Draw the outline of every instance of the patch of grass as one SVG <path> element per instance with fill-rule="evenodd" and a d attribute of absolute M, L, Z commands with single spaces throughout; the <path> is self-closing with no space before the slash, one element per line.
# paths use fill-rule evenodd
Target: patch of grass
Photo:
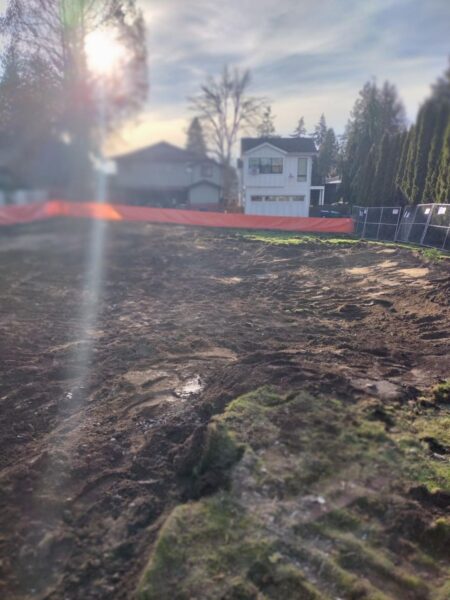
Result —
<path fill-rule="evenodd" d="M 251 232 L 239 233 L 236 235 L 241 235 L 244 239 L 263 242 L 275 245 L 295 245 L 318 244 L 349 245 L 359 243 L 361 240 L 348 236 L 344 236 L 340 237 L 335 235 L 325 234 L 304 234 L 284 232 L 256 231 L 258 232 Z"/>
<path fill-rule="evenodd" d="M 447 254 L 442 251 L 438 249 L 432 248 L 422 248 L 424 249 L 420 249 L 422 256 L 428 260 L 433 261 L 440 261 L 445 260 L 450 258 Z"/>
<path fill-rule="evenodd" d="M 432 396 L 433 400 L 437 403 L 450 403 L 450 380 L 446 381 L 438 384 L 432 388 Z"/>
<path fill-rule="evenodd" d="M 342 236 L 334 234 L 310 234 L 292 233 L 280 231 L 252 231 L 236 232 L 234 230 L 234 234 L 250 241 L 257 241 L 275 245 L 294 245 L 323 244 L 348 246 L 360 244 L 365 244 L 373 246 L 379 246 L 396 249 L 403 248 L 418 253 L 426 260 L 435 262 L 438 261 L 450 260 L 449 253 L 433 248 L 425 248 L 412 244 L 370 240 L 364 239 L 348 234 L 342 234 Z"/>

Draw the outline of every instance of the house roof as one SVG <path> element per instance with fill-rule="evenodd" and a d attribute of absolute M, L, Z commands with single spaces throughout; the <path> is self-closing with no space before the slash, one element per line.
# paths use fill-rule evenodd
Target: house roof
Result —
<path fill-rule="evenodd" d="M 216 162 L 208 157 L 204 157 L 166 142 L 162 141 L 153 145 L 121 155 L 113 157 L 116 162 L 124 161 L 141 160 L 145 161 L 162 162 Z"/>
<path fill-rule="evenodd" d="M 208 186 L 220 189 L 221 187 L 222 186 L 210 180 L 204 179 L 200 179 L 192 184 L 188 187 L 192 188 L 196 187 L 200 185 L 208 185 Z"/>
<path fill-rule="evenodd" d="M 306 153 L 315 154 L 317 152 L 313 138 L 301 137 L 292 138 L 274 137 L 263 137 L 261 138 L 242 138 L 241 143 L 241 148 L 242 154 L 251 150 L 265 143 L 267 143 L 280 149 L 285 152 L 294 154 L 301 153 Z"/>

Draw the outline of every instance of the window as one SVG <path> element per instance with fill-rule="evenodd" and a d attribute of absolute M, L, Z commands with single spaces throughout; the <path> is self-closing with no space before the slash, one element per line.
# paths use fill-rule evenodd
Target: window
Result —
<path fill-rule="evenodd" d="M 201 176 L 205 178 L 211 178 L 213 175 L 213 166 L 210 164 L 202 164 L 201 167 Z"/>
<path fill-rule="evenodd" d="M 301 182 L 306 182 L 307 180 L 307 175 L 308 159 L 306 158 L 299 158 L 298 161 L 298 171 L 297 180 Z"/>
<path fill-rule="evenodd" d="M 271 159 L 272 163 L 272 173 L 282 174 L 283 172 L 283 159 L 281 158 L 273 158 L 275 159 Z"/>
<path fill-rule="evenodd" d="M 272 171 L 272 166 L 271 159 L 269 158 L 262 158 L 260 159 L 259 168 L 259 172 L 262 174 L 270 174 Z"/>
<path fill-rule="evenodd" d="M 275 202 L 298 201 L 305 201 L 305 195 L 297 196 L 280 195 L 278 196 L 266 196 L 259 195 L 255 196 L 251 196 L 251 202 Z"/>
<path fill-rule="evenodd" d="M 262 174 L 283 174 L 283 158 L 249 158 L 249 173 L 253 175 Z"/>

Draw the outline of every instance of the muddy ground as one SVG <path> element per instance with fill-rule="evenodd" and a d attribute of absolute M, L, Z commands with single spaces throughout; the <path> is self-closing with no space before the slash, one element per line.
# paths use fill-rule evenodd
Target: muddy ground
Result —
<path fill-rule="evenodd" d="M 412 251 L 365 244 L 341 245 L 309 243 L 297 246 L 270 245 L 227 232 L 120 223 L 107 225 L 98 302 L 85 272 L 95 223 L 59 220 L 1 230 L 0 234 L 0 351 L 1 355 L 0 424 L 0 597 L 7 599 L 131 599 L 162 524 L 173 507 L 199 494 L 189 478 L 201 451 L 205 429 L 212 416 L 223 412 L 233 398 L 268 384 L 285 391 L 300 390 L 313 396 L 330 394 L 344 402 L 374 402 L 402 406 L 415 400 L 450 373 L 450 269 L 446 263 L 430 263 Z M 433 517 L 446 506 L 432 506 L 416 497 L 417 508 Z M 430 457 L 442 455 L 430 446 Z"/>

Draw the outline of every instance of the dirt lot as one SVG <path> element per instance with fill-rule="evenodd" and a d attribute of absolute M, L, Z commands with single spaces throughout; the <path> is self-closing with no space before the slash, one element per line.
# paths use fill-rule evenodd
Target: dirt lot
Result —
<path fill-rule="evenodd" d="M 92 222 L 56 221 L 1 230 L 0 265 L 2 292 L 0 303 L 1 402 L 0 421 L 0 596 L 4 598 L 131 599 L 165 518 L 176 505 L 219 489 L 221 482 L 206 478 L 200 487 L 193 486 L 191 474 L 200 456 L 208 423 L 236 397 L 269 384 L 286 393 L 300 390 L 312 397 L 332 396 L 345 404 L 348 415 L 365 403 L 386 423 L 388 407 L 427 410 L 421 395 L 450 374 L 450 269 L 445 263 L 429 263 L 410 251 L 363 244 L 341 245 L 308 243 L 296 246 L 271 245 L 223 232 L 123 223 L 108 225 L 97 315 L 85 314 L 95 303 L 95 293 L 84 290 Z M 448 495 L 435 495 L 420 484 L 406 501 L 407 491 L 395 492 L 428 522 L 445 515 Z M 447 447 L 434 437 L 425 445 L 430 461 L 446 466 Z M 376 587 L 386 594 L 383 598 L 428 598 L 424 587 L 418 595 L 386 586 L 379 575 Z M 246 595 L 171 595 L 175 598 L 291 598 L 276 592 L 258 596 Z M 426 583 L 440 582 L 441 572 L 431 567 L 422 574 Z M 326 435 L 314 438 L 314 444 L 328 444 Z M 396 555 L 408 554 L 408 547 L 401 546 Z M 344 594 L 343 598 L 370 597 Z"/>

